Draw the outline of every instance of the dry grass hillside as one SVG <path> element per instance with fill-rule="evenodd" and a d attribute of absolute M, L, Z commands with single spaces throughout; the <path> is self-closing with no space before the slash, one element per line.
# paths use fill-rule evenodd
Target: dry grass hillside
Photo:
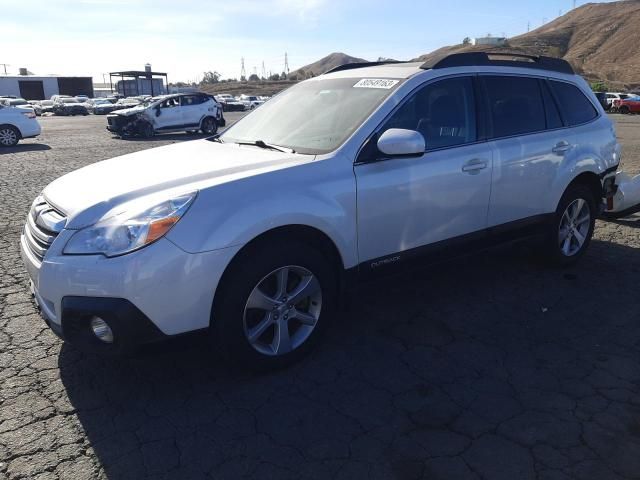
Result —
<path fill-rule="evenodd" d="M 563 58 L 570 62 L 576 70 L 589 79 L 606 81 L 611 84 L 635 87 L 640 86 L 640 0 L 627 0 L 610 3 L 590 3 L 582 6 L 531 32 L 509 39 L 507 47 L 491 48 L 494 50 L 546 55 Z M 476 47 L 469 45 L 458 45 L 443 48 L 419 57 L 419 61 L 450 53 L 478 50 L 487 50 L 487 47 Z"/>
<path fill-rule="evenodd" d="M 335 52 L 317 61 L 292 72 L 290 76 L 295 77 L 304 78 L 310 75 L 316 76 L 324 73 L 338 66 L 350 63 L 355 63 L 366 62 L 367 60 L 361 58 L 353 57 L 341 52 Z"/>

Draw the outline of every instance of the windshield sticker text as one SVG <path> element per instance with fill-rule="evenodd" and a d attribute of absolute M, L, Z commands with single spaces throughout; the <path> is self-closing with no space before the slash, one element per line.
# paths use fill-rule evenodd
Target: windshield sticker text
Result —
<path fill-rule="evenodd" d="M 352 88 L 368 88 L 389 89 L 396 85 L 400 80 L 380 79 L 360 79 Z"/>

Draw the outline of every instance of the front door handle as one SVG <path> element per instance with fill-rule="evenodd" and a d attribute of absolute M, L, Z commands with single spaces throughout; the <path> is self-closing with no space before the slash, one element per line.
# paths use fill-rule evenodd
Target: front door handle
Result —
<path fill-rule="evenodd" d="M 571 147 L 571 145 L 566 141 L 559 141 L 552 149 L 552 153 L 562 154 L 568 151 Z"/>
<path fill-rule="evenodd" d="M 479 159 L 472 159 L 463 165 L 462 170 L 464 172 L 472 174 L 476 174 L 487 167 L 489 163 L 485 160 Z"/>

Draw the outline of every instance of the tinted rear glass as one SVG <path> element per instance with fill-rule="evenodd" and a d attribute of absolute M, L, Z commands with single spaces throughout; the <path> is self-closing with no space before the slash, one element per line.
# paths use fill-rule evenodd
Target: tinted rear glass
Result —
<path fill-rule="evenodd" d="M 553 81 L 549 81 L 551 86 L 559 103 L 563 116 L 568 126 L 572 126 L 585 123 L 597 117 L 597 111 L 593 105 L 580 89 L 575 86 L 568 83 Z"/>
<path fill-rule="evenodd" d="M 482 76 L 487 94 L 488 105 L 493 127 L 493 137 L 496 138 L 531 133 L 545 130 L 546 120 L 542 97 L 538 80 L 534 78 L 507 76 Z"/>
<path fill-rule="evenodd" d="M 548 129 L 553 129 L 562 127 L 563 125 L 556 103 L 552 96 L 548 86 L 546 82 L 542 82 L 541 85 L 545 109 Z"/>

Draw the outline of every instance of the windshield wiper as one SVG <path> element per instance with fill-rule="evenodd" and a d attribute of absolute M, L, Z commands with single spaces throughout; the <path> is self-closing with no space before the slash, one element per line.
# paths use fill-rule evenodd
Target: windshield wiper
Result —
<path fill-rule="evenodd" d="M 234 142 L 239 145 L 243 145 L 256 146 L 265 149 L 269 149 L 286 153 L 295 153 L 295 150 L 290 148 L 277 145 L 264 142 L 263 140 L 258 140 L 251 142 Z"/>
<path fill-rule="evenodd" d="M 222 139 L 221 139 L 219 134 L 216 135 L 212 137 L 207 138 L 205 139 L 213 142 L 224 143 Z"/>

